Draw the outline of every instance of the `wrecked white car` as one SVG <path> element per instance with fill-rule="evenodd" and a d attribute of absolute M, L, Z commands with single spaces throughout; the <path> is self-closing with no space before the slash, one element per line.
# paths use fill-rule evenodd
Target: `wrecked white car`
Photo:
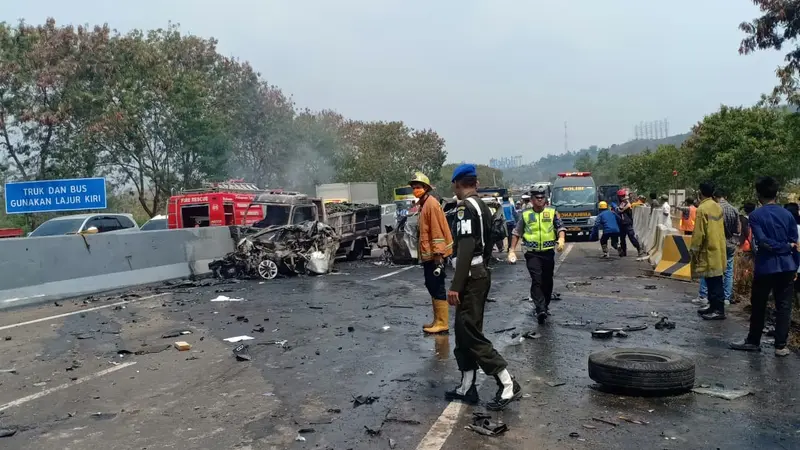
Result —
<path fill-rule="evenodd" d="M 340 239 L 332 227 L 317 221 L 308 221 L 293 225 L 272 226 L 246 235 L 239 240 L 234 251 L 223 258 L 209 263 L 209 268 L 217 278 L 252 278 L 275 279 L 278 275 L 289 276 L 304 274 L 324 274 L 331 271 L 336 252 L 340 244 Z"/>

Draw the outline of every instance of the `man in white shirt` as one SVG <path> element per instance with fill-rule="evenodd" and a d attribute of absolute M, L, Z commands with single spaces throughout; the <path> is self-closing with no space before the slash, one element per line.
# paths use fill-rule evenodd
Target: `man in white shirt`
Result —
<path fill-rule="evenodd" d="M 662 202 L 663 202 L 661 206 L 662 212 L 665 217 L 670 217 L 671 212 L 671 208 L 668 202 L 668 196 L 666 195 L 662 195 L 661 198 Z"/>

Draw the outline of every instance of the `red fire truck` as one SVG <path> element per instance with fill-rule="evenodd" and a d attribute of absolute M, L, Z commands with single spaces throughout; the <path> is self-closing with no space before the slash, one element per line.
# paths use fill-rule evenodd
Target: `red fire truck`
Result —
<path fill-rule="evenodd" d="M 230 180 L 226 182 L 208 183 L 204 189 L 182 191 L 179 195 L 171 196 L 168 203 L 168 229 L 216 226 L 243 225 L 251 225 L 260 220 L 264 217 L 263 206 L 253 206 L 248 208 L 257 195 L 265 191 L 250 183 L 246 183 L 241 180 Z"/>

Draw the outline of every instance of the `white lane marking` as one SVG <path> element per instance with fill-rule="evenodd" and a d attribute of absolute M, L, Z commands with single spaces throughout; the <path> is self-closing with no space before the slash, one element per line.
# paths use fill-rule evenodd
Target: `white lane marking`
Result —
<path fill-rule="evenodd" d="M 439 450 L 443 446 L 455 427 L 464 405 L 458 401 L 454 401 L 449 403 L 442 413 L 416 448 L 416 450 Z"/>
<path fill-rule="evenodd" d="M 554 269 L 554 274 L 557 273 L 559 268 L 573 248 L 574 244 L 571 243 L 566 245 L 564 250 L 560 257 L 556 262 Z"/>
<path fill-rule="evenodd" d="M 0 326 L 0 331 L 38 323 L 62 318 L 74 315 L 112 307 L 150 299 L 159 297 L 169 294 L 167 293 L 161 293 L 148 296 L 122 301 L 100 306 L 84 309 L 62 314 L 46 317 L 24 322 L 2 326 Z"/>
<path fill-rule="evenodd" d="M 35 295 L 26 297 L 21 297 L 11 298 L 3 300 L 3 303 L 11 303 L 23 300 L 34 298 L 40 298 L 45 296 L 45 294 L 37 294 L 39 295 Z"/>
<path fill-rule="evenodd" d="M 45 396 L 50 394 L 94 379 L 136 364 L 138 362 L 130 361 L 101 371 L 78 379 L 72 382 L 53 387 L 25 397 L 0 405 L 0 412 L 13 407 L 18 406 Z"/>
<path fill-rule="evenodd" d="M 458 421 L 463 406 L 462 402 L 454 401 L 449 403 L 443 412 L 437 419 L 417 447 L 416 450 L 440 450 L 454 429 Z M 563 252 L 555 264 L 554 272 L 555 274 L 573 248 L 573 244 L 567 244 Z"/>
<path fill-rule="evenodd" d="M 369 281 L 374 281 L 392 276 L 413 268 L 415 266 L 408 266 L 398 270 L 379 276 L 372 279 Z"/>

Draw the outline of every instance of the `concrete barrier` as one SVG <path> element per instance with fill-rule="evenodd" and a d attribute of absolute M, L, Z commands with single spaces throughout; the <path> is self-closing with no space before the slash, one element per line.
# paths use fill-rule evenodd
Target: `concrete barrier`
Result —
<path fill-rule="evenodd" d="M 0 309 L 82 295 L 208 273 L 208 262 L 233 251 L 234 241 L 228 227 L 199 228 L 123 233 L 108 233 L 84 236 L 75 235 L 34 238 L 0 239 Z"/>
<path fill-rule="evenodd" d="M 689 250 L 691 242 L 691 238 L 686 236 L 676 235 L 669 235 L 664 238 L 662 248 L 662 256 L 654 271 L 656 275 L 662 276 L 685 281 L 691 281 L 691 256 Z"/>

